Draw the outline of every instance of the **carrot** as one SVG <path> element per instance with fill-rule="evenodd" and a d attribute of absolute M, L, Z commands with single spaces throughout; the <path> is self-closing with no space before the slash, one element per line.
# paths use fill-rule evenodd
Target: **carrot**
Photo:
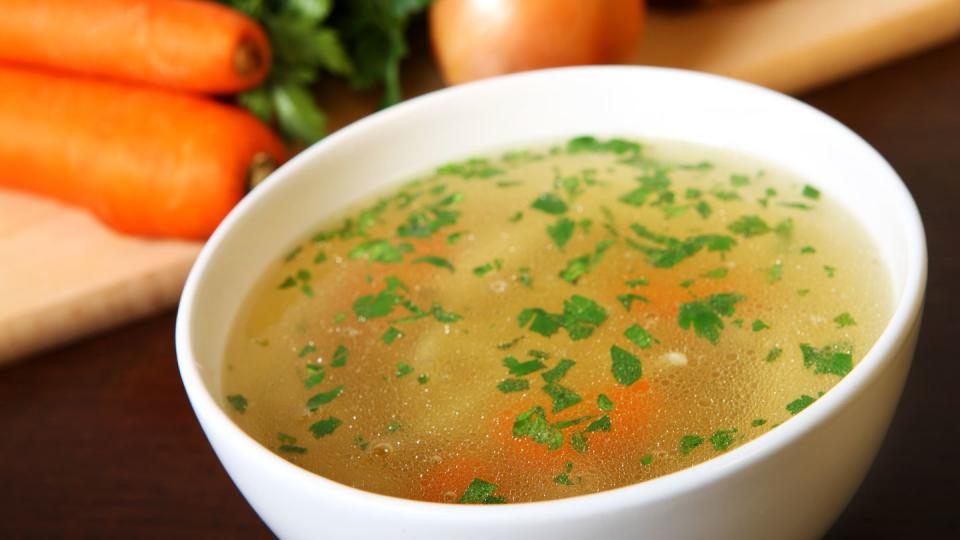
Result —
<path fill-rule="evenodd" d="M 54 198 L 89 209 L 105 223 L 122 232 L 152 236 L 166 236 L 201 239 L 207 237 L 245 191 L 245 178 L 254 166 L 270 161 L 277 163 L 286 158 L 283 144 L 270 130 L 246 112 L 207 99 L 142 87 L 0 67 L 0 168 L 0 185 Z"/>
<path fill-rule="evenodd" d="M 265 78 L 270 66 L 270 47 L 265 33 L 254 21 L 231 9 L 210 2 L 190 0 L 20 0 L 3 0 L 0 21 L 0 60 L 141 82 L 172 88 L 209 93 L 233 93 L 256 86 Z"/>

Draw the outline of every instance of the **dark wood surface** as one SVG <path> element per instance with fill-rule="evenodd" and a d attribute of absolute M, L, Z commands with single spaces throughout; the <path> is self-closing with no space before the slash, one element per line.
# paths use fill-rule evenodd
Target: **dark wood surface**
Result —
<path fill-rule="evenodd" d="M 173 348 L 174 315 L 170 312 L 0 370 L 0 538 L 270 538 L 270 534 L 227 478 L 195 421 L 180 383 Z M 801 97 L 853 128 L 879 149 L 902 175 L 918 202 L 926 226 L 931 260 L 926 312 L 916 359 L 894 422 L 870 474 L 827 538 L 960 538 L 960 508 L 956 488 L 960 483 L 960 423 L 957 419 L 960 398 L 960 248 L 960 41 Z"/>

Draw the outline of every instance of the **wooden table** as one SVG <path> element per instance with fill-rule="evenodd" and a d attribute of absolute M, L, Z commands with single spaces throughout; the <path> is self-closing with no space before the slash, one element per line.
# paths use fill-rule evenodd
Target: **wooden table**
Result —
<path fill-rule="evenodd" d="M 1 370 L 0 375 L 0 538 L 270 538 L 270 534 L 225 475 L 196 423 L 179 380 L 173 345 L 174 314 L 168 313 Z M 955 486 L 960 484 L 960 423 L 957 419 L 960 391 L 960 237 L 960 41 L 950 45 L 801 97 L 847 124 L 877 147 L 900 172 L 918 201 L 927 229 L 930 255 L 929 294 L 917 358 L 887 440 L 862 487 L 827 538 L 960 538 L 960 514 Z"/>

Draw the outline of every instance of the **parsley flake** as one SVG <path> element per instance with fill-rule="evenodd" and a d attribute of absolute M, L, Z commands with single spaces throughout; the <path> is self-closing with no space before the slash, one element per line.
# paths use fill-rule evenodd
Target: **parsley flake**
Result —
<path fill-rule="evenodd" d="M 343 385 L 340 385 L 332 390 L 325 392 L 321 392 L 309 398 L 306 404 L 309 411 L 314 412 L 322 406 L 332 401 L 342 393 L 343 389 Z"/>
<path fill-rule="evenodd" d="M 539 210 L 552 215 L 557 215 L 565 213 L 568 209 L 567 204 L 558 196 L 550 191 L 539 195 L 535 201 L 531 205 L 532 208 Z"/>
<path fill-rule="evenodd" d="M 839 345 L 833 345 L 824 347 L 819 349 L 807 344 L 799 345 L 803 355 L 803 361 L 804 367 L 809 367 L 814 366 L 814 374 L 834 374 L 842 377 L 851 371 L 853 366 L 851 350 L 847 347 Z"/>
<path fill-rule="evenodd" d="M 624 332 L 624 336 L 635 345 L 642 349 L 648 348 L 654 344 L 660 342 L 654 337 L 644 328 L 637 324 L 633 324 Z"/>
<path fill-rule="evenodd" d="M 505 497 L 493 495 L 499 487 L 495 484 L 491 483 L 478 478 L 474 478 L 458 501 L 459 504 L 501 504 L 506 502 Z"/>
<path fill-rule="evenodd" d="M 613 344 L 610 351 L 612 362 L 612 372 L 615 380 L 620 384 L 627 386 L 631 385 L 641 378 L 642 374 L 642 369 L 640 361 L 637 357 L 625 350 Z"/>
<path fill-rule="evenodd" d="M 600 410 L 607 412 L 613 410 L 614 404 L 609 397 L 602 393 L 597 396 L 597 405 Z"/>
<path fill-rule="evenodd" d="M 710 441 L 713 447 L 716 451 L 725 451 L 734 443 L 735 439 L 734 435 L 737 431 L 736 427 L 728 430 L 718 430 L 710 437 Z"/>
<path fill-rule="evenodd" d="M 566 217 L 562 217 L 553 224 L 547 226 L 547 233 L 559 249 L 563 249 L 572 236 L 574 232 L 576 225 L 574 221 Z"/>
<path fill-rule="evenodd" d="M 697 301 L 681 304 L 678 316 L 678 323 L 682 329 L 686 330 L 693 326 L 696 335 L 706 339 L 715 345 L 719 342 L 720 332 L 725 326 L 720 316 L 728 317 L 734 314 L 734 304 L 745 299 L 742 295 L 734 293 L 721 293 L 712 295 L 705 301 Z"/>
<path fill-rule="evenodd" d="M 694 449 L 700 446 L 704 442 L 704 438 L 698 435 L 686 435 L 681 438 L 679 448 L 681 455 L 687 455 Z"/>
<path fill-rule="evenodd" d="M 808 395 L 804 394 L 795 400 L 786 405 L 786 409 L 790 412 L 791 415 L 795 415 L 803 410 L 816 401 L 816 399 Z"/>
<path fill-rule="evenodd" d="M 434 256 L 422 256 L 411 261 L 415 264 L 422 263 L 431 264 L 431 265 L 446 269 L 453 273 L 455 270 L 453 264 L 446 259 L 440 257 Z"/>
<path fill-rule="evenodd" d="M 848 312 L 844 312 L 834 318 L 833 320 L 837 325 L 838 328 L 845 328 L 843 327 L 853 326 L 857 324 L 853 317 Z"/>
<path fill-rule="evenodd" d="M 245 412 L 248 406 L 248 402 L 244 395 L 238 394 L 234 394 L 232 395 L 228 395 L 226 398 L 228 402 L 235 410 L 241 414 Z"/>
<path fill-rule="evenodd" d="M 510 378 L 512 379 L 506 379 L 497 384 L 497 389 L 503 393 L 509 393 L 525 391 L 529 389 L 529 382 L 525 379 Z"/>
<path fill-rule="evenodd" d="M 338 427 L 342 424 L 342 421 L 336 417 L 330 416 L 329 418 L 323 419 L 312 424 L 309 429 L 315 438 L 321 438 L 334 433 Z"/>

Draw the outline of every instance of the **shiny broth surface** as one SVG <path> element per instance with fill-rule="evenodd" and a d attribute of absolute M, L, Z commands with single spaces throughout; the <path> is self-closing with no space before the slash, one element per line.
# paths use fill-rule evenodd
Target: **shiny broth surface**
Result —
<path fill-rule="evenodd" d="M 382 494 L 436 502 L 509 503 L 561 498 L 624 486 L 680 470 L 726 452 L 789 420 L 838 382 L 870 348 L 892 313 L 892 295 L 887 273 L 865 230 L 810 179 L 801 179 L 739 154 L 684 143 L 579 137 L 561 143 L 452 162 L 388 192 L 378 194 L 321 225 L 270 267 L 244 303 L 225 353 L 224 398 L 235 421 L 253 437 L 291 462 L 338 482 Z"/>

